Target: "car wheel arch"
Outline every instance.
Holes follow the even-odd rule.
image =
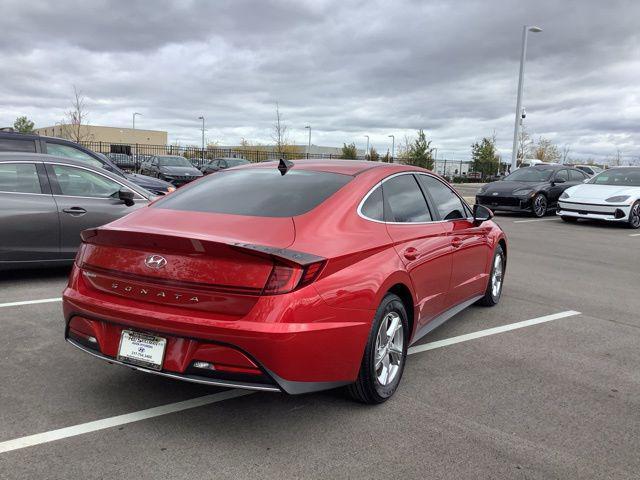
[[[412,292],[405,283],[396,283],[383,294],[392,293],[396,295],[401,299],[407,313],[407,319],[409,326],[408,338],[411,339],[413,334],[415,311],[415,303]]]

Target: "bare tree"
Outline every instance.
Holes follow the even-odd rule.
[[[75,142],[81,142],[89,139],[90,135],[87,128],[88,124],[87,120],[88,116],[88,112],[85,105],[85,98],[80,90],[79,92],[74,84],[73,88],[74,92],[74,97],[72,101],[71,109],[66,112],[61,124],[62,136]]]
[[[570,148],[569,146],[565,144],[562,148],[560,154],[560,163],[565,164],[569,159]]]
[[[286,147],[288,144],[288,139],[287,132],[288,128],[284,121],[283,117],[279,110],[279,105],[276,101],[276,120],[273,126],[272,138],[275,143],[276,149],[278,154],[281,155],[286,151]]]
[[[518,138],[517,160],[520,164],[524,160],[528,152],[531,151],[533,145],[533,141],[527,131],[525,124],[523,123],[519,129]]]
[[[556,162],[561,156],[559,151],[557,147],[548,139],[544,137],[539,137],[537,144],[531,146],[530,152],[533,158],[540,160],[544,162]]]

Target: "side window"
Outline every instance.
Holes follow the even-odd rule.
[[[432,220],[426,201],[413,175],[399,175],[383,183],[382,187],[384,198],[389,210],[385,212],[385,220],[392,222],[424,222]]]
[[[228,167],[227,162],[224,160],[220,160],[219,163],[219,168],[224,169]]]
[[[581,182],[588,177],[587,176],[582,172],[578,170],[569,170],[569,175],[570,181],[577,181]]]
[[[61,191],[62,195],[73,196],[104,198],[115,196],[122,187],[119,183],[103,176],[84,169],[60,165],[52,165],[53,171]]]
[[[371,193],[367,198],[363,204],[361,208],[361,213],[363,216],[373,220],[384,221],[384,215],[383,198],[382,187],[379,186],[374,190]]]
[[[74,159],[95,167],[103,167],[103,163],[88,154],[80,150],[70,146],[46,141],[47,149],[47,154]]]
[[[566,181],[564,182],[569,181],[568,175],[568,171],[564,169],[563,170],[557,171],[555,174],[554,179],[563,179]]]
[[[450,188],[440,181],[433,177],[426,175],[417,175],[420,182],[423,187],[429,194],[435,203],[435,207],[438,211],[441,219],[446,220],[465,218],[467,217],[467,211],[459,198]]]
[[[42,193],[40,184],[35,164],[25,163],[0,163],[0,192],[29,193]]]
[[[36,152],[36,145],[34,140],[15,139],[9,138],[0,138],[0,151],[19,152]]]

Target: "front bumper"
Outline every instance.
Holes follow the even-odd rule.
[[[598,220],[613,222],[627,222],[631,209],[631,205],[623,204],[595,204],[561,200],[560,199],[557,214],[562,216],[587,219]]]
[[[532,212],[532,198],[529,196],[508,196],[476,195],[476,203],[484,206],[494,211],[523,212]]]
[[[310,286],[289,294],[260,297],[249,313],[241,318],[231,319],[206,312],[134,301],[89,289],[75,267],[70,282],[63,295],[66,341],[88,353],[111,363],[122,364],[117,358],[122,329],[137,330],[166,338],[167,342],[162,370],[155,371],[135,365],[126,366],[150,373],[197,383],[266,391],[283,391],[292,395],[333,388],[353,382],[357,376],[374,312],[367,310],[346,310],[327,305]],[[214,364],[215,371],[194,370],[194,361]]]

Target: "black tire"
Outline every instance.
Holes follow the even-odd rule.
[[[578,219],[575,217],[565,216],[561,216],[561,218],[564,222],[571,223],[576,223]]]
[[[494,252],[494,255],[492,261],[492,266],[490,276],[484,296],[476,302],[478,305],[487,306],[494,306],[499,303],[504,282],[504,276],[506,268],[506,257],[502,247],[499,243]],[[496,293],[494,287],[494,276],[496,273],[496,261],[497,257],[500,257],[501,266],[500,283]]]
[[[548,210],[548,201],[545,195],[540,192],[533,197],[532,202],[532,213],[534,217],[540,218],[545,216]]]
[[[404,304],[396,294],[388,293],[383,299],[375,314],[371,329],[365,349],[358,376],[355,382],[347,387],[347,392],[354,400],[368,404],[377,404],[385,402],[394,394],[397,389],[401,379],[406,361],[409,336],[408,325],[408,318]],[[375,363],[376,359],[376,343],[381,324],[387,321],[388,316],[396,313],[400,318],[403,332],[402,354],[399,361],[398,369],[392,381],[384,386],[378,379]]]
[[[640,228],[640,201],[637,201],[632,205],[627,226],[632,229],[636,229]]]

